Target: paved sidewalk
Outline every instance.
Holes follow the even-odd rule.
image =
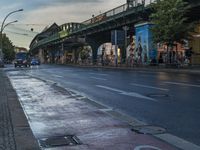
[[[38,144],[36,140],[33,135],[25,115],[21,106],[17,98],[17,95],[11,84],[9,80],[6,76],[4,72],[0,69],[0,150],[35,150],[39,149]]]

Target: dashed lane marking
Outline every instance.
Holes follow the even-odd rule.
[[[95,77],[90,77],[90,78],[98,80],[102,80],[106,81],[107,79]]]
[[[57,75],[52,75],[52,76],[60,78],[63,78],[63,76]]]
[[[120,93],[119,94],[128,96],[135,97],[148,100],[156,102],[158,101],[154,99],[146,96],[144,96],[138,93],[132,92],[128,92],[121,90],[113,88],[106,86],[100,85],[96,85],[97,87],[105,89],[116,92]]]
[[[165,91],[169,91],[169,89],[160,88],[146,85],[139,84],[133,83],[130,84],[136,86],[141,87],[153,89]]]
[[[96,73],[90,73],[88,74],[95,75],[107,76],[108,74]]]
[[[163,82],[166,84],[179,85],[184,86],[195,87],[200,88],[200,85],[190,84],[185,83],[173,82]]]

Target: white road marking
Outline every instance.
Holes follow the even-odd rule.
[[[60,78],[63,78],[63,76],[56,75],[52,75],[52,76]]]
[[[90,78],[98,80],[105,80],[103,81],[107,80],[107,79],[95,77],[90,77]]]
[[[168,133],[164,133],[166,134],[159,134],[155,135],[156,137],[160,139],[165,141],[170,144],[176,146],[176,147],[181,149],[182,150],[200,150],[200,146],[197,145],[183,139]]]
[[[158,150],[163,150],[161,149],[160,148],[149,145],[140,145],[136,147],[135,146],[134,150],[140,150],[145,149]]]
[[[79,74],[75,73],[70,73],[67,75],[74,76],[79,76]]]
[[[190,84],[185,83],[173,82],[163,82],[166,84],[180,85],[184,86],[195,87],[200,88],[200,85]]]
[[[160,88],[146,85],[139,84],[133,83],[130,84],[136,86],[141,87],[148,88],[160,90],[167,91],[169,91],[169,89]]]
[[[95,75],[107,76],[108,74],[96,73],[90,73],[88,74]]]
[[[109,87],[101,85],[96,85],[97,87],[105,89],[116,92],[120,93],[119,94],[128,96],[135,97],[143,99],[145,99],[156,102],[158,101],[154,99],[146,96],[144,96],[138,93],[132,92],[128,92],[121,90]]]

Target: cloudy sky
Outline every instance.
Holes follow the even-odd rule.
[[[97,15],[111,9],[126,3],[126,0],[0,0],[0,24],[4,18],[9,12],[23,8],[25,10],[22,12],[18,12],[10,16],[6,21],[6,23],[16,20],[18,20],[18,22],[9,26],[5,28],[4,32],[9,36],[14,45],[18,46],[22,46],[28,48],[31,41],[35,35],[47,26],[55,22],[59,25],[69,22],[82,22],[88,19],[90,19],[93,14]],[[35,29],[32,33],[31,28]]]

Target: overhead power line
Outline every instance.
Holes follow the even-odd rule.
[[[40,32],[33,31],[31,30],[32,28],[30,30],[21,28],[14,26],[10,26],[9,29],[19,32],[25,32],[31,34],[38,34]]]
[[[23,33],[15,32],[7,30],[5,31],[13,34],[15,34],[25,36],[32,37],[32,38],[36,35],[32,35],[25,33]]]
[[[20,24],[18,23],[13,25],[20,25],[33,26],[48,26],[48,24]]]

